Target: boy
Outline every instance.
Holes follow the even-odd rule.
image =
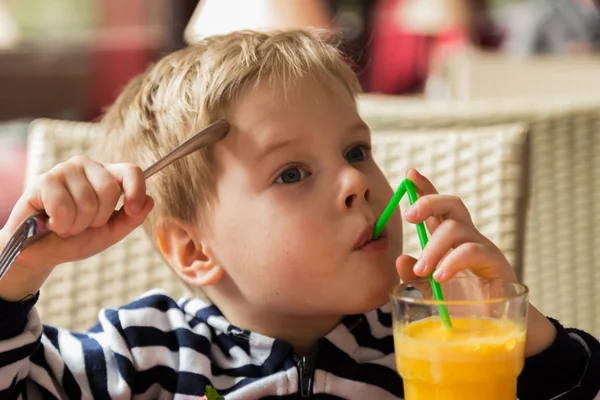
[[[54,234],[26,249],[0,284],[0,398],[53,398],[143,399],[198,398],[209,383],[228,399],[289,398],[400,399],[403,395],[402,381],[395,368],[387,290],[399,279],[409,280],[428,275],[437,266],[436,279],[443,281],[470,265],[478,276],[516,280],[511,268],[499,250],[476,230],[465,207],[457,197],[438,195],[429,181],[415,171],[408,172],[423,197],[405,213],[411,223],[427,221],[433,236],[419,262],[401,253],[401,219],[397,212],[379,241],[370,241],[374,224],[393,192],[369,153],[370,133],[358,114],[354,100],[359,88],[354,75],[333,47],[308,32],[268,33],[240,32],[208,39],[166,57],[130,83],[102,121],[108,136],[102,144],[114,161],[126,161],[132,164],[109,164],[78,157],[55,167],[31,186],[19,201],[0,237],[3,244],[19,222],[36,209],[45,209]],[[152,292],[118,310],[102,310],[99,323],[83,335],[42,325],[33,307],[44,279],[62,262],[88,257],[114,244],[146,220],[145,227],[172,268],[197,295],[177,302],[159,292]],[[586,332],[564,329],[531,307],[528,321],[527,360],[518,388],[520,399],[595,398],[600,388],[600,344]],[[223,117],[233,126],[226,138],[212,148],[191,155],[145,183],[139,165],[147,165],[201,127]],[[122,191],[125,207],[112,214]]]

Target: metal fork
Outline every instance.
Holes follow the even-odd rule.
[[[30,216],[19,225],[7,243],[5,247],[0,253],[0,281],[11,266],[24,249],[45,236],[51,232],[47,227],[48,216],[43,210],[35,213]],[[204,147],[212,145],[224,138],[229,131],[229,123],[224,120],[219,120],[203,129],[179,145],[169,153],[143,171],[145,179],[149,178],[174,162]]]

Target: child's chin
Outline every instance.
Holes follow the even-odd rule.
[[[359,314],[368,312],[381,307],[385,305],[389,302],[389,288],[382,288],[381,290],[374,293],[364,293],[364,301],[360,302],[363,304],[356,308],[360,308],[354,313]]]

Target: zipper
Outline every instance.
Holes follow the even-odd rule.
[[[316,352],[314,352],[308,356],[300,356],[294,353],[293,356],[294,361],[298,369],[299,377],[299,390],[301,397],[308,397],[312,394],[312,390],[314,377],[315,366]]]

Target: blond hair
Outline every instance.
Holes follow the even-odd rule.
[[[324,40],[319,33],[310,31],[264,32],[241,31],[225,35],[212,37],[166,56],[128,84],[101,122],[108,133],[106,142],[102,143],[104,161],[129,162],[146,167],[203,127],[223,117],[228,107],[237,97],[266,80],[283,86],[305,79],[339,80],[353,97],[359,92],[359,85],[355,75],[335,46]],[[216,172],[212,162],[210,149],[203,149],[169,167],[148,182],[148,191],[155,199],[156,205],[145,226],[147,232],[152,235],[159,217],[170,217],[194,223],[200,223],[215,201]]]

